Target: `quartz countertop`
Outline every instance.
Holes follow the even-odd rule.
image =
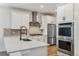
[[[33,39],[33,40],[30,38],[29,39],[33,41],[27,41],[20,40],[19,36],[12,36],[14,37],[10,36],[12,37],[4,37],[4,41],[7,52],[8,53],[16,52],[19,51],[29,49],[41,47],[48,46],[48,44],[43,42],[37,41]]]

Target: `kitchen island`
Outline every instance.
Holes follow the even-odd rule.
[[[20,40],[20,37],[18,36],[19,37],[15,36],[13,37],[4,37],[4,41],[7,53],[11,56],[47,56],[48,54],[48,44],[43,42],[37,41],[33,39],[29,38],[31,41],[26,41]]]

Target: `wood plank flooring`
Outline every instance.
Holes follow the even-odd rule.
[[[48,46],[48,56],[57,56],[57,49],[56,45],[52,45],[54,46]]]

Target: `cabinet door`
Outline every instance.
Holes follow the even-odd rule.
[[[58,24],[59,22],[63,22],[64,20],[64,15],[65,17],[64,12],[64,6],[60,6],[62,7],[58,7],[57,10],[57,20]]]
[[[10,9],[9,8],[1,7],[0,8],[0,28],[10,28]]]
[[[47,47],[41,47],[32,49],[31,50],[30,56],[47,56],[48,55],[47,50],[48,50]]]
[[[72,3],[70,4],[66,4],[64,9],[65,15],[65,21],[69,22],[73,21],[73,4]]]
[[[47,47],[38,47],[40,48],[35,48],[23,51],[21,51],[21,55],[24,56],[47,56],[48,52],[47,54]]]
[[[11,16],[12,22],[11,20],[12,24],[11,27],[14,29],[20,29],[20,26],[26,26],[28,30],[29,28],[29,23],[30,13],[25,11],[17,10],[12,10],[11,12]]]
[[[79,3],[75,3],[77,4],[74,4],[74,18],[75,20],[73,21],[78,22],[79,22]]]
[[[53,19],[53,16],[48,15],[46,17],[47,24],[52,24],[53,23],[53,20],[55,20],[55,19]],[[55,22],[55,21],[54,21]]]
[[[73,20],[73,4],[71,3],[72,4],[67,4],[63,6],[57,8],[57,16],[58,22],[72,22]]]
[[[42,14],[38,13],[37,16],[37,20],[35,20],[41,24],[42,24]]]
[[[27,12],[26,12],[22,14],[22,18],[24,19],[20,19],[23,21],[21,23],[23,24],[20,26],[26,26],[28,30],[29,28],[29,17],[31,15]]]
[[[21,25],[22,27],[22,18],[23,20],[22,16],[23,17],[20,11],[16,10],[12,10],[11,13],[11,28],[14,29],[19,29],[20,27]]]
[[[42,15],[42,20],[41,29],[42,29],[46,28],[47,24],[46,18],[47,19],[45,15]]]

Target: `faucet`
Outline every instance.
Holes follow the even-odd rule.
[[[22,40],[22,34],[28,35],[27,34],[27,30],[26,26],[21,26],[20,29],[20,40]]]

